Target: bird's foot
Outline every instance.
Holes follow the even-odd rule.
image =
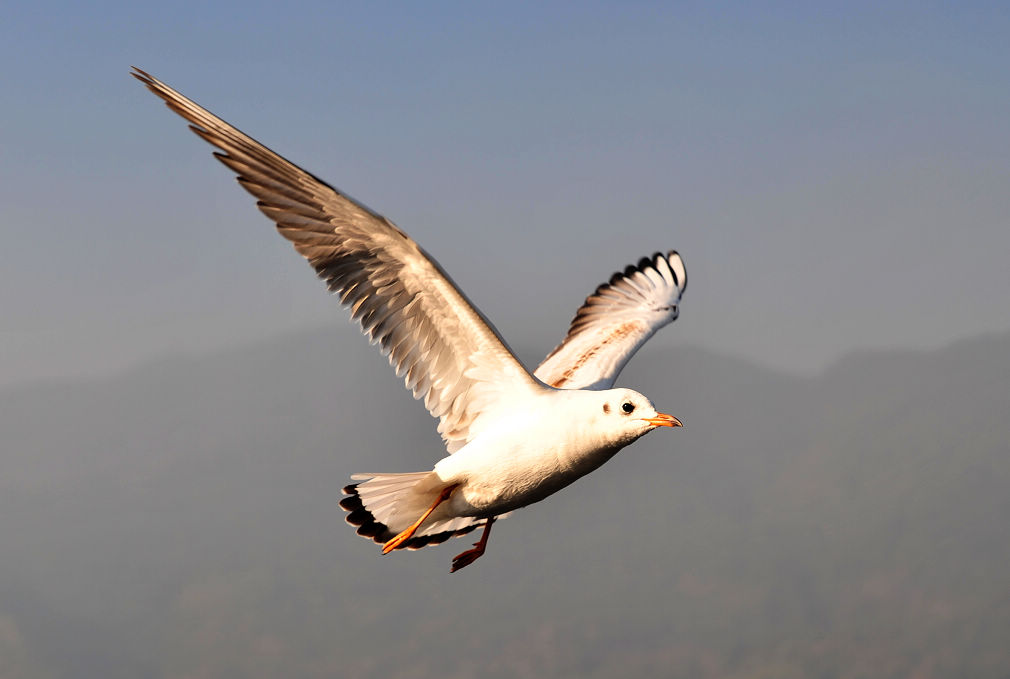
[[[393,538],[385,543],[384,543],[382,551],[383,555],[387,554],[394,550],[413,536],[417,529],[417,525],[415,525],[403,531]]]
[[[474,543],[474,548],[466,551],[454,557],[450,573],[455,572],[471,564],[486,552],[486,546],[480,542]]]
[[[477,559],[485,553],[490,530],[495,518],[491,517],[486,521],[482,535],[478,542],[472,544],[474,548],[466,551],[454,557],[450,572],[453,573],[471,564]]]

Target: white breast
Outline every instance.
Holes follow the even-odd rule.
[[[441,460],[433,469],[444,482],[461,484],[450,500],[453,513],[462,516],[494,516],[537,502],[597,468],[613,456],[624,445],[615,445],[597,433],[585,411],[587,400],[578,398],[578,392],[552,391],[544,394],[534,405],[515,412],[504,418],[454,454]]]

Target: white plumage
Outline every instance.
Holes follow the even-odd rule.
[[[676,319],[687,276],[680,256],[674,251],[642,260],[600,286],[578,311],[566,337],[531,376],[494,329],[430,256],[392,222],[288,161],[145,72],[135,69],[133,75],[189,122],[195,133],[219,149],[214,155],[238,174],[239,183],[259,200],[257,204],[339,298],[373,343],[378,344],[406,385],[439,422],[438,429],[450,454],[425,473],[353,475],[360,482],[343,489],[348,496],[341,503],[358,533],[384,544],[384,552],[434,544],[484,525],[482,540],[454,560],[453,570],[466,566],[484,552],[491,523],[503,514],[538,501],[600,466],[621,448],[659,426],[680,426],[677,418],[657,412],[646,397],[628,389],[610,389],[626,362],[655,331]]]

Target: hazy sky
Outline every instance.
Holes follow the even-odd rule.
[[[0,27],[0,225],[0,385],[48,377],[102,374],[163,353],[219,347],[323,324],[346,326],[345,315],[200,140],[128,74],[130,64],[146,69],[268,145],[391,218],[433,254],[514,345],[552,347],[583,297],[615,269],[659,249],[679,249],[691,278],[679,322],[654,342],[693,343],[793,371],[814,371],[845,352],[868,347],[928,347],[984,332],[1010,330],[1010,189],[1010,12],[1003,3],[776,4],[574,3],[326,3],[311,3],[25,3],[7,4]]]

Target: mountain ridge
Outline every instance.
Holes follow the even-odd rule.
[[[478,569],[449,577],[448,561],[465,543],[384,558],[344,524],[336,503],[348,474],[362,470],[405,471],[429,467],[444,453],[433,422],[369,345],[319,330],[245,349],[151,363],[112,380],[0,391],[0,530],[5,546],[0,585],[0,619],[12,632],[0,639],[0,653],[16,659],[22,676],[341,676],[366,678],[571,675],[606,678],[634,673],[668,676],[1000,676],[1009,659],[1002,641],[1010,630],[1009,560],[1010,446],[1003,422],[1010,402],[1010,335],[960,342],[937,351],[851,358],[812,378],[784,375],[687,345],[651,343],[631,362],[620,382],[640,389],[686,422],[686,429],[650,435],[570,488],[501,522]]]

